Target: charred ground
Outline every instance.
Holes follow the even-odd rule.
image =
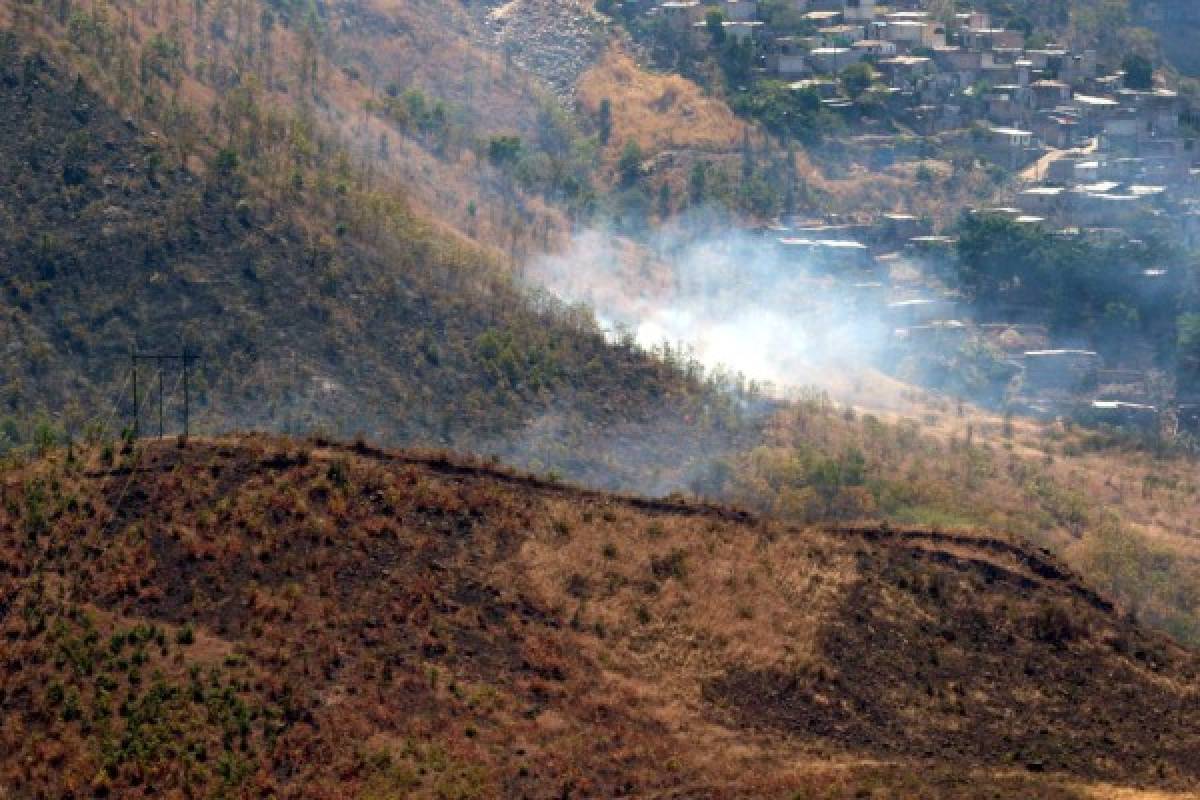
[[[926,531],[793,529],[734,510],[582,491],[461,459],[324,443],[251,437],[62,453],[5,471],[0,516],[1,740],[0,787],[13,796],[549,797],[632,796],[710,797],[997,796],[1087,797],[1101,784],[1185,791],[1200,787],[1196,656],[1129,623],[1052,557],[1016,542]]]
[[[69,437],[104,415],[127,421],[132,411],[128,393],[130,350],[178,352],[185,345],[198,355],[192,398],[202,430],[328,431],[346,436],[362,431],[386,441],[435,443],[532,462],[598,485],[638,485],[644,465],[675,469],[705,450],[720,451],[747,440],[754,427],[740,414],[745,403],[680,360],[658,358],[628,343],[611,343],[588,312],[524,290],[485,252],[420,217],[399,193],[368,193],[334,163],[339,144],[289,117],[260,122],[269,141],[298,138],[327,157],[320,167],[296,168],[281,190],[271,188],[281,169],[261,147],[257,159],[222,150],[204,170],[185,166],[155,123],[126,116],[47,50],[25,46],[12,31],[0,31],[0,118],[21,121],[0,128],[0,340],[0,450],[27,440],[39,414]],[[614,452],[580,444],[604,440]],[[167,403],[179,403],[170,381]],[[636,454],[621,463],[622,447]]]

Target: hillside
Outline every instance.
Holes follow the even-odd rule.
[[[176,352],[186,344],[201,356],[191,387],[199,430],[249,429],[363,431],[386,440],[440,443],[490,452],[605,483],[633,484],[648,463],[685,471],[702,446],[720,450],[742,435],[741,399],[723,394],[688,365],[651,356],[629,344],[610,343],[585,310],[568,308],[520,288],[492,257],[411,209],[403,194],[370,190],[336,158],[336,143],[312,134],[311,144],[332,151],[329,160],[307,169],[303,157],[285,182],[263,168],[295,158],[292,144],[245,158],[221,150],[202,170],[181,166],[158,131],[125,117],[59,64],[7,37],[0,68],[0,115],[25,122],[0,129],[2,298],[2,392],[8,438],[29,441],[40,413],[60,435],[81,437],[91,424],[123,424],[130,418],[129,355],[131,349]],[[167,374],[168,418],[176,429],[180,400],[178,371]],[[300,121],[280,120],[292,143],[305,135]],[[701,438],[684,443],[673,432],[684,424]],[[622,465],[622,447],[638,455]],[[143,386],[155,380],[148,366]]]
[[[791,528],[730,510],[581,491],[440,456],[259,437],[75,451],[5,470],[0,518],[0,618],[5,644],[0,683],[0,796],[557,797],[1114,797],[1118,787],[1182,791],[1200,789],[1196,656],[1128,623],[1050,556],[1012,540],[916,530]]]

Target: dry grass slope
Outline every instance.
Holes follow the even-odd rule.
[[[706,96],[700,86],[678,75],[653,73],[639,67],[628,54],[615,45],[595,67],[580,79],[579,100],[586,114],[596,115],[604,98],[612,103],[612,151],[617,154],[626,141],[635,140],[644,150],[653,152],[668,149],[691,149],[705,151],[724,152],[739,145],[746,127],[721,100]]]
[[[866,528],[792,528],[729,509],[584,491],[438,454],[384,452],[364,445],[245,437],[61,453],[5,469],[0,487],[0,709],[0,791],[13,795],[381,797],[1098,797],[1126,790],[1193,791],[1200,787],[1196,656],[1128,624],[1052,557],[1005,538]]]

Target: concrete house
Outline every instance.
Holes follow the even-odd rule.
[[[923,20],[907,19],[889,19],[883,28],[881,38],[910,48],[919,47],[933,47],[935,43],[933,24]]]
[[[847,47],[853,42],[863,38],[866,30],[866,26],[848,23],[820,28],[817,32],[827,46]]]
[[[994,159],[998,162],[1006,165],[1011,169],[1015,169],[1032,159],[1037,154],[1032,151],[1034,134],[1030,131],[1011,127],[993,127],[988,130],[989,137],[987,148]]]
[[[706,11],[706,7],[696,0],[670,0],[659,5],[659,12],[668,27],[678,32],[688,31],[694,24],[703,21]]]
[[[1042,178],[1048,182],[1064,186],[1075,182],[1076,172],[1076,164],[1083,159],[1066,157],[1068,158],[1060,158],[1049,163]]]
[[[1051,109],[1070,104],[1071,96],[1071,86],[1064,81],[1044,79],[1035,81],[1030,86],[1034,96],[1034,104],[1037,109]]]
[[[1043,48],[1025,50],[1024,57],[1032,63],[1033,69],[1057,75],[1060,75],[1070,55],[1068,51],[1058,48]]]
[[[1034,114],[1030,126],[1038,138],[1047,145],[1059,149],[1068,149],[1076,146],[1080,140],[1080,122],[1070,109],[1057,109],[1053,111],[1039,111]]]
[[[1069,196],[1063,186],[1032,186],[1019,193],[1017,201],[1020,207],[1031,215],[1052,216],[1064,210]]]
[[[844,14],[846,21],[864,22],[869,22],[875,18],[877,10],[874,0],[845,0]]]
[[[809,54],[809,60],[814,72],[826,74],[837,74],[846,67],[861,60],[862,56],[852,48],[846,47],[823,47],[812,50]]]
[[[808,59],[808,53],[811,48],[803,45],[794,37],[780,37],[775,40],[771,53],[767,57],[768,67],[781,77],[792,78],[811,75],[812,69]]]
[[[862,39],[851,43],[852,49],[859,53],[861,58],[885,58],[897,55],[897,47],[895,43],[890,41],[873,39]]]
[[[1124,152],[1136,152],[1139,138],[1142,128],[1142,121],[1136,110],[1132,108],[1119,109],[1112,115],[1104,119],[1101,131],[1104,148]]]
[[[931,58],[919,56],[899,55],[878,60],[876,64],[877,68],[886,78],[892,87],[911,87],[922,77],[934,72],[934,65]]]
[[[764,35],[766,31],[765,22],[751,20],[745,21],[735,21],[727,20],[722,23],[727,38],[733,39],[741,42]]]
[[[745,22],[757,20],[758,10],[758,0],[722,0],[721,5],[721,9],[727,20],[738,22]]]
[[[1114,98],[1076,93],[1072,99],[1072,103],[1079,113],[1085,135],[1095,135],[1102,131],[1106,120],[1117,113],[1121,105]]]
[[[875,269],[876,263],[868,247],[860,242],[846,239],[818,239],[802,237],[778,239],[778,245],[783,255],[790,260],[805,266],[834,274],[859,274]]]
[[[802,18],[804,22],[815,28],[827,27],[844,23],[845,19],[844,14],[841,10],[813,10],[804,14]]]
[[[987,104],[987,115],[990,120],[1001,125],[1010,125],[1025,121],[1029,117],[1034,105],[1033,93],[1026,87],[1014,84],[1007,85],[997,85],[988,90],[985,96]]]

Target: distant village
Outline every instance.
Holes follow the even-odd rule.
[[[1147,222],[1170,229],[1172,237],[1190,247],[1200,246],[1200,176],[1191,142],[1181,136],[1178,93],[1164,87],[1132,88],[1124,71],[1103,71],[1094,51],[1073,52],[1054,43],[1028,48],[1025,32],[996,26],[987,12],[971,11],[936,20],[921,2],[899,0],[884,7],[871,0],[788,0],[808,35],[777,31],[761,19],[758,0],[670,0],[642,4],[643,11],[698,48],[713,47],[714,9],[727,40],[752,39],[763,58],[758,69],[798,90],[814,90],[831,112],[853,108],[837,76],[859,61],[871,64],[892,117],[921,136],[962,134],[976,153],[1013,175],[1004,198],[994,207],[974,209],[970,213],[1003,215],[1021,224],[1039,224],[1062,235],[1134,240]],[[1163,398],[1149,372],[1150,357],[1132,351],[1121,364],[1104,364],[1099,354],[1048,339],[1048,327],[1034,315],[1015,310],[1010,321],[975,322],[951,293],[937,291],[922,266],[955,243],[933,229],[932,223],[907,214],[882,214],[871,224],[825,219],[783,219],[761,233],[774,237],[782,251],[835,274],[864,302],[877,304],[893,327],[898,349],[947,348],[981,340],[1002,354],[1013,376],[1004,400],[1006,407],[1049,416],[1073,413],[1122,427],[1153,428],[1162,424]],[[923,156],[901,137],[872,136],[870,160],[878,168]],[[1200,429],[1200,404],[1172,397],[1171,424]],[[1172,266],[1167,263],[1140,276],[1149,284],[1164,278]]]

